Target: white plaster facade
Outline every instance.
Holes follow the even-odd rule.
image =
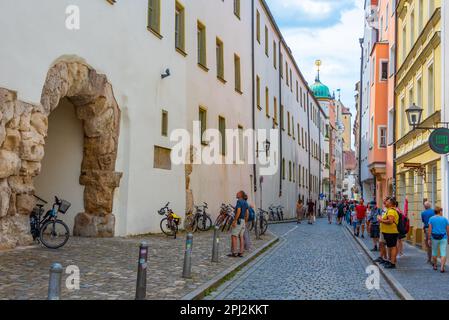
[[[241,1],[240,18],[235,15],[232,1],[180,0],[185,9],[185,55],[175,49],[175,1],[161,1],[160,37],[147,29],[148,0],[118,1],[111,5],[107,0],[44,0],[37,2],[26,0],[0,1],[0,12],[8,12],[0,21],[4,44],[0,48],[0,87],[16,91],[20,100],[38,105],[48,70],[62,58],[86,63],[98,72],[107,76],[121,111],[119,145],[116,170],[123,173],[120,186],[115,192],[113,213],[116,217],[115,235],[128,235],[159,231],[160,216],[156,212],[169,200],[173,210],[183,216],[186,205],[186,179],[184,166],[173,165],[171,170],[154,169],[154,146],[172,148],[175,143],[161,133],[161,115],[163,110],[168,113],[168,132],[182,127],[192,132],[192,121],[197,120],[200,106],[207,110],[207,128],[218,128],[218,116],[225,118],[227,129],[252,128],[253,88],[256,75],[260,74],[262,111],[255,106],[255,128],[273,128],[274,95],[277,99],[278,120],[281,116],[281,103],[284,107],[285,130],[282,134],[282,156],[286,161],[286,180],[282,179],[280,170],[276,175],[264,177],[261,198],[258,169],[255,177],[251,165],[203,166],[195,165],[191,177],[191,187],[196,205],[208,201],[211,214],[215,216],[221,203],[234,202],[236,191],[243,189],[249,193],[252,201],[266,209],[271,204],[283,204],[287,216],[293,217],[298,194],[317,201],[322,178],[326,176],[322,157],[326,152],[321,118],[325,115],[313,97],[274,21],[264,0]],[[45,169],[36,180],[36,193],[48,198],[53,192],[72,201],[74,211],[63,217],[71,226],[73,217],[82,209],[82,193],[73,182],[80,164],[76,164],[80,157],[74,156],[70,162],[48,164],[54,171],[52,177],[45,175]],[[199,20],[206,28],[207,58],[208,71],[197,65],[197,24]],[[223,42],[225,83],[217,80],[215,46],[217,36]],[[76,5],[80,10],[80,30],[70,30],[65,27],[66,7]],[[254,38],[254,75],[252,71],[252,16],[257,10],[261,16],[261,43]],[[309,159],[309,143],[298,143],[297,123],[307,134],[307,139],[322,147]],[[234,88],[234,53],[240,57],[242,90],[239,94]],[[67,132],[64,125],[53,125],[50,120],[49,134],[64,136]],[[310,189],[311,183],[299,178],[299,164],[307,168],[307,174],[312,177],[314,189]],[[270,119],[265,113],[265,86],[269,87]],[[269,57],[264,52],[264,26],[268,27]],[[273,40],[277,49],[277,70],[273,63]],[[287,113],[292,121],[292,136],[287,133]],[[79,141],[71,148],[62,149],[67,153],[79,149]],[[288,162],[292,162],[292,182],[288,176]],[[170,69],[170,77],[160,78],[166,69]],[[284,77],[279,79],[279,69],[284,67]],[[296,97],[296,80],[301,94]],[[257,193],[254,188],[253,180],[257,180]],[[292,81],[289,87],[286,83],[286,77]],[[281,66],[279,51],[284,58]],[[49,149],[47,154],[55,154]]]
[[[443,52],[442,57],[442,64],[443,68],[442,77],[442,88],[443,86],[442,95],[443,95],[442,100],[443,101],[442,108],[442,116],[443,122],[449,122],[449,3],[446,1],[442,1],[442,48]],[[442,196],[443,202],[442,206],[445,210],[445,215],[448,216],[449,196],[449,155],[444,155],[441,162],[442,164]]]

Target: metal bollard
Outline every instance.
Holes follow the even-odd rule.
[[[145,300],[146,296],[146,288],[147,272],[148,250],[148,244],[146,241],[142,241],[139,248],[139,252],[138,269],[137,276],[136,291],[135,300]]]
[[[193,236],[190,232],[187,236],[186,241],[186,246],[184,259],[183,272],[182,277],[185,278],[191,278],[191,260],[192,250],[193,240]]]
[[[219,235],[219,227],[217,226],[215,226],[214,231],[213,243],[212,252],[212,262],[218,263],[219,261],[219,240],[220,242]]]
[[[47,300],[60,300],[61,289],[62,273],[63,269],[62,265],[58,263],[53,263],[50,269],[50,273],[48,291],[48,296]]]

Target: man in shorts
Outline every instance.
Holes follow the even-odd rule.
[[[360,234],[360,228],[361,230],[361,237],[364,238],[365,227],[366,217],[367,208],[366,207],[364,204],[364,200],[362,199],[360,202],[360,204],[356,206],[355,211],[356,211],[357,223],[356,236],[358,237]]]
[[[374,245],[373,249],[370,251],[374,252],[378,251],[379,242],[380,234],[380,225],[378,221],[378,217],[381,216],[381,212],[374,201],[369,204],[369,213],[367,219],[367,228]]]
[[[382,216],[378,218],[380,225],[380,230],[383,235],[384,242],[387,248],[388,253],[389,261],[381,257],[375,261],[383,264],[386,269],[396,269],[397,249],[397,245],[399,234],[397,226],[399,221],[399,215],[396,209],[396,198],[390,197],[385,200],[386,212]]]
[[[235,209],[235,215],[234,219],[232,223],[231,244],[231,254],[227,255],[230,257],[243,257],[244,249],[245,249],[244,244],[244,238],[245,226],[248,220],[249,212],[248,204],[245,200],[246,194],[242,190],[236,194],[237,199],[237,203]],[[240,240],[240,250],[237,254],[237,241]]]

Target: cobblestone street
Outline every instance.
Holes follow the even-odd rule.
[[[269,228],[283,240],[266,255],[260,258],[237,274],[235,278],[221,286],[205,299],[217,299],[244,300],[248,299],[317,300],[327,299],[350,300],[361,300],[398,299],[396,295],[384,279],[380,280],[380,290],[368,290],[364,284],[368,276],[365,272],[367,266],[371,264],[365,254],[343,226],[328,225],[325,220],[318,220],[316,225],[312,226],[303,223],[298,226],[294,223],[273,225]]]
[[[53,262],[60,262],[64,268],[70,265],[76,265],[80,270],[80,290],[72,291],[67,290],[64,284],[67,275],[63,274],[62,299],[134,299],[135,294],[138,252],[138,246],[143,239],[149,243],[149,264],[147,278],[147,299],[178,299],[212,278],[220,272],[237,262],[225,255],[229,253],[229,234],[221,234],[220,249],[220,263],[210,263],[213,232],[195,234],[194,239],[192,261],[192,280],[185,280],[181,278],[185,243],[185,234],[180,234],[177,240],[163,236],[154,235],[145,237],[102,239],[71,238],[66,246],[58,250],[51,250],[39,247],[0,252],[0,299],[46,299],[47,295],[49,268]],[[259,241],[253,241],[254,249],[261,246],[273,237],[268,235]]]

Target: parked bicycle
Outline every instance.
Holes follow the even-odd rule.
[[[276,206],[277,212],[277,216],[279,221],[283,221],[284,219],[284,215],[283,211],[284,207],[281,205],[277,207]]]
[[[31,233],[34,240],[42,244],[46,247],[52,249],[56,249],[60,248],[66,244],[70,236],[70,232],[68,227],[62,220],[58,219],[58,213],[66,214],[71,205],[68,201],[56,197],[51,209],[44,215],[44,207],[48,202],[35,195],[34,196],[38,201],[30,216],[30,221]]]
[[[277,206],[276,208],[273,204],[271,205],[270,206],[268,210],[269,210],[269,215],[268,220],[271,221],[277,221],[278,217],[277,210]]]
[[[223,232],[227,232],[231,230],[232,224],[234,220],[235,214],[235,207],[229,204],[228,206],[227,204],[228,209],[223,223],[222,224],[221,231]]]
[[[195,213],[187,214],[184,227],[187,232],[196,232],[197,230],[204,231],[208,231],[212,226],[212,221],[209,214],[207,212],[208,204],[204,202],[202,206],[195,206]]]
[[[225,204],[222,204],[220,208],[220,212],[214,223],[214,226],[216,226],[220,228],[226,220],[227,217],[230,210],[229,206]]]
[[[180,225],[181,221],[181,217],[175,214],[169,207],[170,203],[167,203],[165,206],[158,211],[158,214],[162,216],[165,215],[165,217],[161,220],[160,225],[160,227],[163,233],[168,236],[173,236],[176,240],[178,229],[179,224]]]
[[[252,231],[255,227],[256,223],[258,223],[258,229],[259,235],[262,235],[266,233],[268,226],[268,220],[269,212],[266,211],[260,208],[259,207],[256,220],[251,222],[250,229],[248,230]]]

